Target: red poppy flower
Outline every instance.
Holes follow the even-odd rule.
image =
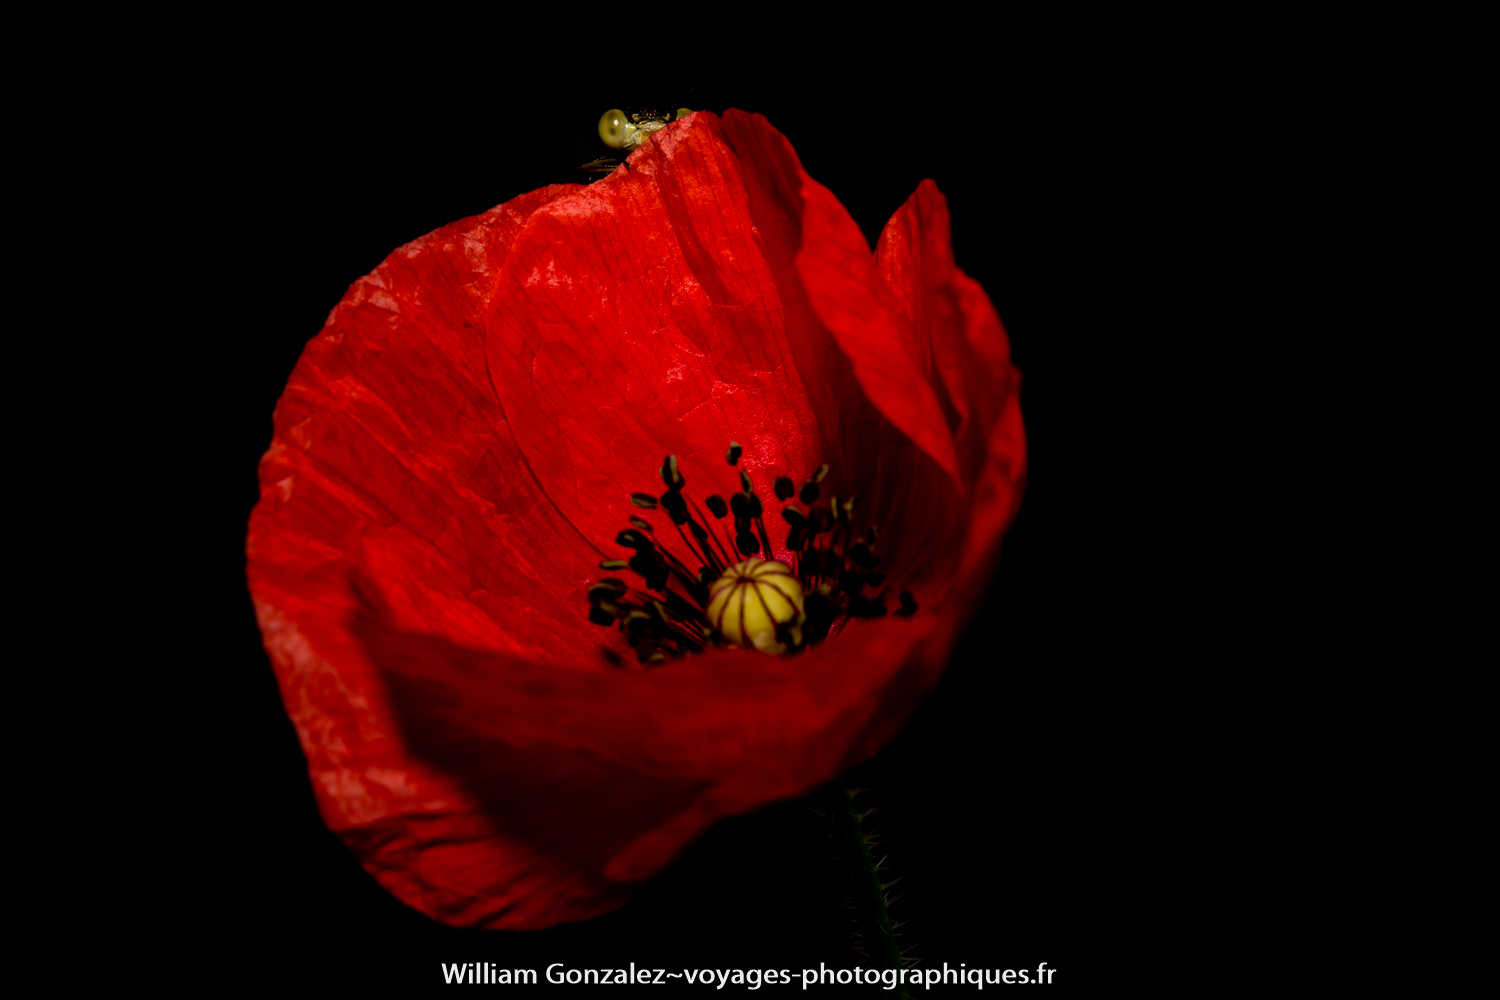
[[[601,182],[539,189],[405,245],[352,287],[303,354],[279,403],[248,538],[249,579],[266,645],[306,755],[322,816],[378,881],[408,904],[446,923],[518,930],[589,918],[614,908],[719,818],[805,793],[871,755],[893,736],[940,673],[958,630],[983,594],[1026,469],[1017,380],[1000,320],[982,289],[953,265],[945,199],[925,181],[888,223],[874,252],[833,194],[807,176],[788,142],[761,117],[730,111],[721,120],[702,111],[666,127]],[[693,496],[739,491],[741,469],[767,494],[777,476],[801,483],[826,462],[823,496],[861,496],[857,518],[877,531],[884,590],[910,593],[901,613],[853,621],[826,641],[785,657],[723,647],[639,668],[622,631],[590,623],[587,595],[632,513],[630,494],[659,491],[662,455],[675,455]],[[730,440],[744,444],[738,469],[724,463]],[[775,556],[789,563],[797,556],[775,540]]]

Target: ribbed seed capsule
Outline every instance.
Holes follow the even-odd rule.
[[[728,569],[710,588],[707,616],[719,637],[734,646],[751,646],[765,653],[780,654],[803,644],[802,626],[806,620],[801,583],[784,563],[750,558]]]

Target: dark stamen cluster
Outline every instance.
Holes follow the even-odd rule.
[[[703,499],[713,521],[683,491],[685,484],[676,456],[667,456],[659,472],[667,490],[659,496],[636,492],[629,497],[635,508],[666,511],[690,557],[685,561],[656,539],[651,523],[641,516],[630,516],[633,528],[618,533],[616,543],[635,551],[630,559],[601,561],[604,570],[630,569],[644,580],[645,589],[633,589],[618,577],[605,577],[589,588],[590,620],[600,625],[619,624],[642,664],[659,664],[671,656],[699,651],[716,638],[705,612],[710,585],[743,557],[772,558],[774,551],[766,531],[763,506],[746,471],[738,470],[742,489],[727,500],[716,494]],[[816,643],[837,631],[850,617],[878,617],[887,614],[883,573],[874,554],[877,534],[873,525],[860,536],[853,525],[859,497],[820,499],[820,486],[830,470],[826,463],[813,472],[799,489],[789,477],[777,477],[773,489],[788,529],[784,547],[794,552],[792,570],[804,587],[806,643]],[[897,615],[909,616],[918,609],[910,592],[902,591]],[[737,467],[742,447],[732,441],[725,455],[728,464]],[[723,521],[732,514],[732,530]]]

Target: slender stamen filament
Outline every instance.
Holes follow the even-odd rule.
[[[707,555],[700,553],[698,549],[683,531],[681,525],[676,525],[678,533],[687,547],[700,562],[706,563],[712,565],[711,553]]]
[[[769,540],[761,515],[755,515],[754,520],[756,529],[762,544],[767,555],[774,551]]]
[[[718,552],[723,558],[723,562],[715,565],[716,572],[722,573],[734,561],[730,556],[728,550],[723,547],[719,540],[718,536],[705,528],[707,535],[712,541]],[[706,526],[709,522],[695,501],[690,501],[697,516]]]

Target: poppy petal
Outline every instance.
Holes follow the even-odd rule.
[[[309,343],[277,407],[275,439],[261,466],[262,494],[249,539],[253,585],[277,588],[291,600],[306,592],[309,577],[332,573],[331,589],[343,590],[348,565],[364,565],[386,590],[385,599],[405,623],[478,645],[530,655],[567,649],[580,657],[597,656],[597,644],[578,630],[575,594],[596,571],[596,557],[547,503],[529,476],[489,383],[478,330],[499,268],[514,237],[537,208],[576,189],[571,185],[543,189],[409,243],[354,286],[330,316],[323,333]]]
[[[394,894],[443,920],[497,927],[526,927],[587,918],[618,906],[637,882],[654,874],[719,818],[803,793],[843,772],[866,752],[872,728],[888,739],[916,702],[908,697],[893,707],[887,697],[910,696],[904,673],[918,669],[911,655],[941,623],[934,617],[888,620],[849,630],[838,640],[788,660],[718,650],[654,671],[577,672],[390,629],[385,613],[364,614],[356,628],[367,654],[386,678],[402,740],[413,754],[460,774],[467,804],[460,818],[426,817],[428,836],[447,829],[439,858],[403,855],[371,869]]]
[[[809,178],[803,182],[804,242],[796,263],[816,313],[854,363],[854,370],[866,395],[885,417],[955,479],[960,478],[951,432],[928,373],[929,364],[912,329],[879,274],[865,238],[844,208],[825,187]]]
[[[954,265],[947,202],[933,182],[927,179],[897,211],[882,232],[876,252],[879,270],[900,312],[922,343],[919,348],[931,358],[928,380],[951,411],[949,419],[963,480],[978,491],[971,501],[959,581],[969,581],[984,566],[983,579],[997,554],[991,551],[1018,508],[1025,471],[1025,444],[1019,404],[1019,374],[1011,364],[1008,340],[1000,320],[983,288]],[[968,592],[978,588],[963,583]]]
[[[496,391],[534,474],[560,512],[607,557],[616,556],[621,501],[634,492],[660,492],[656,471],[666,454],[676,455],[689,483],[688,495],[729,494],[739,490],[738,468],[750,474],[767,494],[776,475],[804,479],[824,461],[819,425],[792,354],[787,309],[745,203],[739,164],[720,137],[717,118],[699,113],[657,134],[615,173],[538,211],[519,236],[499,283],[487,325],[487,351]],[[722,457],[731,439],[745,447],[737,470],[727,466]]]

